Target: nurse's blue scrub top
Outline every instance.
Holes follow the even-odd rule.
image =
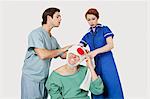
[[[88,44],[90,48],[91,51],[93,51],[93,50],[101,47],[105,45],[106,45],[106,38],[110,36],[112,36],[113,38],[114,35],[111,31],[107,26],[103,26],[100,24],[98,24],[94,30],[91,28],[90,28],[88,33],[84,36],[80,42],[81,43],[85,46]]]
[[[95,56],[95,59],[94,57],[96,67],[95,70],[98,75],[100,75],[103,81],[105,86],[104,87],[104,92],[103,96],[106,98],[117,99],[123,99],[123,95],[121,86],[118,74],[114,60],[113,55],[111,51],[107,51],[109,52],[102,53]],[[96,49],[100,48],[106,45],[107,44],[106,39],[106,38],[111,36],[113,38],[114,35],[110,29],[106,26],[104,26],[100,24],[99,24],[94,28],[90,28],[88,33],[84,35],[84,36],[80,42],[82,44],[85,46],[88,45],[90,47],[90,51],[92,51]],[[93,98],[96,99],[100,99],[98,98]]]

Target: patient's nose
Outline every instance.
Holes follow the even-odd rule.
[[[76,58],[76,56],[73,56],[73,58]]]

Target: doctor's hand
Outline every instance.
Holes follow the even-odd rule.
[[[67,54],[66,53],[70,47],[74,46],[72,45],[67,45],[69,46],[65,46],[65,47],[60,49],[60,51],[57,56],[56,59],[59,55],[61,59],[66,59]]]
[[[62,48],[62,52],[67,52],[69,48],[73,46],[73,43],[72,45],[64,46],[66,47]]]

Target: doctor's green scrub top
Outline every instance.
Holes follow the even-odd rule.
[[[48,59],[43,60],[39,58],[39,57],[34,50],[34,48],[43,48],[48,50],[52,50],[59,49],[60,47],[57,41],[54,37],[49,35],[49,33],[45,31],[42,27],[40,27],[36,29],[31,32],[28,37],[28,47],[24,62],[23,69],[22,68],[23,75],[34,81],[41,82],[39,81],[45,80],[48,76],[49,72],[49,68],[51,60],[51,59],[52,58]]]

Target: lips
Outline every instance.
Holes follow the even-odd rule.
[[[91,24],[91,26],[94,26],[94,24]]]
[[[70,59],[69,63],[72,64],[74,64],[75,60],[74,59]]]
[[[73,57],[71,60],[72,61],[74,61]]]

